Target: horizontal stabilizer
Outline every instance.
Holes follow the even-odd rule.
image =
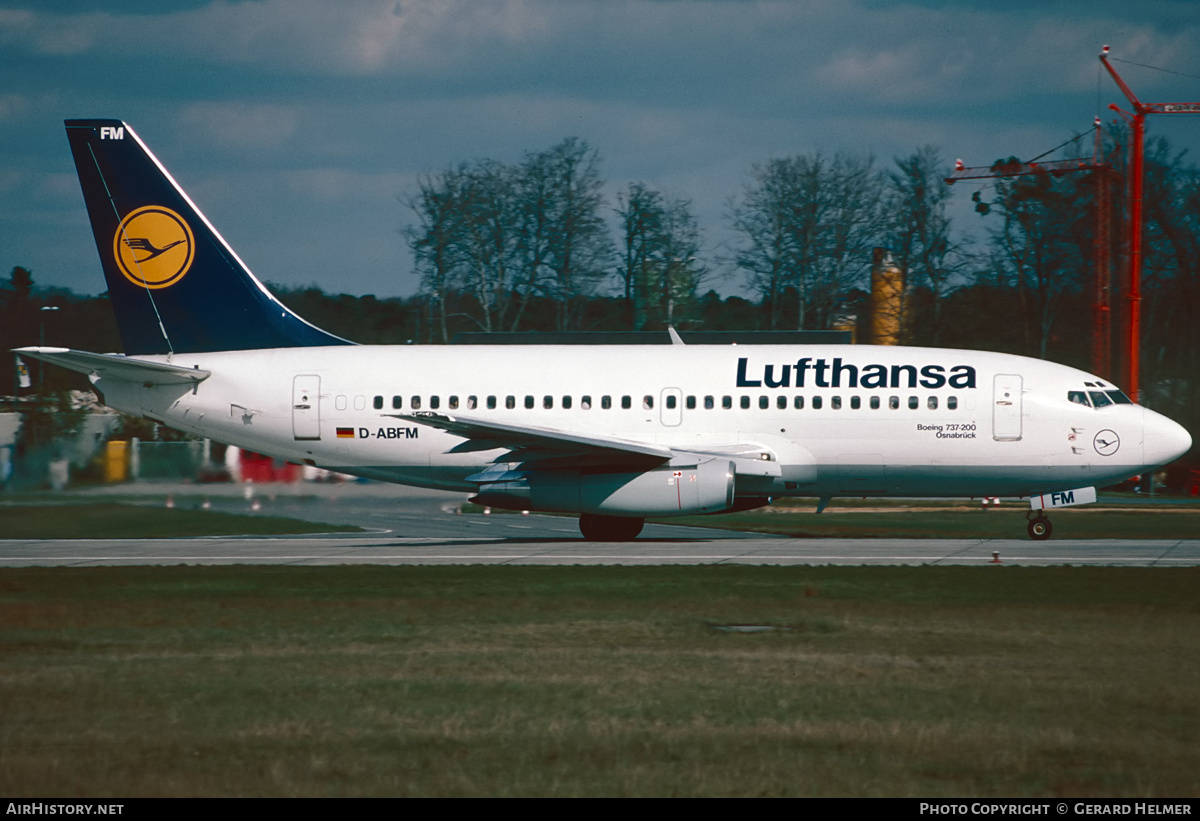
[[[147,361],[116,354],[100,354],[63,348],[45,347],[27,347],[14,350],[19,354],[61,366],[97,379],[112,379],[151,385],[184,384],[201,382],[211,375],[210,371],[197,368],[189,368],[163,363]]]

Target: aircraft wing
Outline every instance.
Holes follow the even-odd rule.
[[[413,421],[463,437],[466,441],[448,451],[458,453],[505,448],[513,452],[516,459],[575,456],[591,457],[607,463],[650,466],[667,462],[676,454],[671,448],[659,445],[530,426],[514,425],[431,412],[385,415]]]
[[[548,468],[560,460],[567,460],[575,466],[581,464],[622,466],[638,470],[647,470],[679,458],[692,463],[718,458],[732,462],[741,475],[781,476],[779,463],[766,457],[759,446],[751,444],[736,444],[683,450],[662,445],[539,427],[507,424],[433,412],[384,415],[416,422],[440,429],[464,438],[464,442],[450,449],[450,454],[507,448],[511,458],[494,460],[536,462]]]
[[[117,354],[99,354],[63,348],[47,347],[26,347],[13,350],[15,353],[35,359],[52,363],[74,371],[86,374],[94,380],[100,378],[113,379],[141,383],[147,385],[188,384],[200,382],[212,375],[210,371],[136,359]]]

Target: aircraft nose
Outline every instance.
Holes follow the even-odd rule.
[[[1159,466],[1175,460],[1188,451],[1192,445],[1192,437],[1184,427],[1162,415],[1147,409],[1144,420],[1144,460],[1147,466]]]

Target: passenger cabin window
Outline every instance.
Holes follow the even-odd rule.
[[[347,406],[347,397],[344,395],[337,395],[335,398],[335,409],[341,411],[346,410]]]
[[[459,396],[453,395],[448,398],[448,408],[453,409],[457,409],[459,406]]]
[[[524,401],[524,407],[527,409],[533,409],[535,406],[535,397],[531,395],[526,395]]]
[[[611,409],[612,405],[612,401],[611,396],[607,395],[603,395],[601,401],[601,408],[606,410]]]
[[[952,410],[957,409],[958,405],[958,398],[955,396],[951,396],[947,398],[946,405],[947,409]]]
[[[693,410],[697,407],[696,398],[694,395],[689,395],[686,399],[686,409]]]
[[[497,397],[494,395],[489,395],[486,400],[486,405],[487,409],[491,410],[497,408]]]
[[[778,396],[777,399],[777,409],[782,410],[787,410],[787,396]]]
[[[467,398],[467,402],[466,407],[470,410],[475,410],[477,407],[477,397],[472,395]]]
[[[704,407],[707,411],[715,408],[715,398],[711,395],[706,395],[704,398]]]
[[[740,405],[741,409],[750,409],[750,397],[744,395],[740,397]]]
[[[376,395],[373,400],[373,407],[378,410],[384,408],[384,399],[382,395]]]
[[[623,395],[621,399],[621,409],[631,409],[632,405],[632,401],[631,396],[627,395]]]
[[[831,396],[831,409],[840,410],[842,406],[842,400],[839,395]]]
[[[915,396],[910,396],[908,399],[908,405],[909,409],[915,410],[919,408],[920,403],[919,401],[919,397]]]
[[[554,400],[552,396],[546,395],[543,399],[543,409],[553,409],[554,405]]]
[[[572,397],[568,395],[564,395],[562,398],[561,408],[566,409],[571,409],[572,405]]]
[[[665,402],[666,408],[672,410],[676,409],[677,405],[677,398],[674,394],[666,396]]]
[[[403,400],[401,396],[395,395],[392,398],[392,408],[397,410],[402,409],[403,405]]]
[[[722,408],[727,410],[733,408],[732,400],[731,396],[725,395],[722,399]]]
[[[879,409],[881,404],[879,396],[871,396],[869,403],[871,409]]]
[[[795,410],[802,410],[805,404],[803,396],[798,395],[794,397],[793,405]]]
[[[935,396],[930,396],[927,401],[927,405],[928,409],[933,410],[937,410],[938,406],[938,398]]]
[[[505,405],[506,409],[515,409],[516,405],[516,401],[515,396],[509,394],[506,398]]]
[[[430,396],[430,409],[438,409],[440,406],[440,397],[436,395]]]
[[[812,409],[817,410],[821,409],[823,405],[823,398],[820,396],[813,396],[811,404]]]
[[[366,400],[365,396],[361,395],[356,395],[354,398],[354,406],[356,410],[364,410],[366,406]]]
[[[856,395],[850,398],[850,407],[855,410],[860,409],[861,405],[861,398]]]
[[[890,396],[888,402],[889,409],[895,410],[900,408],[900,401],[899,397],[895,396]]]
[[[581,402],[580,406],[581,410],[590,410],[592,403],[592,399],[590,395],[585,395],[581,397]]]
[[[414,410],[419,410],[421,407],[421,397],[415,395],[411,397],[410,404],[410,408]]]
[[[654,398],[650,395],[645,395],[643,398],[643,402],[642,406],[644,410],[648,410],[653,409],[654,403]]]

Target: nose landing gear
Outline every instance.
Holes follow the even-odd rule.
[[[1030,511],[1027,515],[1027,531],[1030,538],[1034,540],[1045,540],[1049,538],[1052,532],[1052,526],[1050,520],[1040,511],[1036,511],[1036,517],[1032,515],[1035,511]]]

